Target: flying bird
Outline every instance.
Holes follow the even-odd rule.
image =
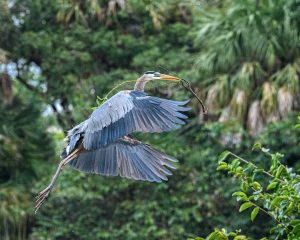
[[[172,174],[170,170],[177,168],[174,164],[177,160],[137,140],[130,135],[134,132],[164,132],[179,128],[182,125],[186,123],[182,120],[188,117],[182,113],[191,109],[183,106],[189,101],[174,101],[148,95],[144,91],[146,83],[153,80],[179,81],[179,78],[153,71],[146,71],[135,83],[134,90],[125,90],[117,93],[96,109],[92,113],[89,118],[68,131],[66,139],[67,141],[67,146],[61,155],[61,160],[55,174],[47,188],[46,188],[38,194],[35,209],[35,213],[49,196],[56,180],[65,165],[68,164],[73,168],[83,172],[108,176],[119,176],[131,179],[155,182],[160,182],[163,180],[167,180],[167,176]]]

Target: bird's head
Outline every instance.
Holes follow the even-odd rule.
[[[152,71],[148,71],[144,73],[140,78],[141,81],[145,81],[158,80],[175,81],[181,80],[180,79],[180,78],[164,74],[159,73],[159,72]]]
[[[158,80],[175,81],[179,81],[180,79],[181,78],[170,76],[171,75],[162,74],[158,72],[152,71],[147,71],[139,78],[138,79],[135,85],[134,90],[143,91],[144,91],[145,84],[149,81],[154,80]]]

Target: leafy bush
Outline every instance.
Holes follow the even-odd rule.
[[[270,239],[283,239],[294,240],[300,238],[300,175],[296,173],[294,169],[284,165],[281,161],[284,155],[277,152],[272,154],[269,149],[263,147],[259,142],[253,145],[252,150],[259,150],[270,160],[262,166],[249,161],[244,158],[237,155],[230,151],[224,151],[219,158],[217,170],[222,171],[226,171],[229,175],[234,176],[240,184],[240,189],[232,194],[237,200],[242,202],[239,208],[240,213],[245,211],[249,212],[251,221],[254,222],[259,214],[264,214],[271,218],[273,222],[269,232]],[[208,240],[245,240],[250,238],[240,234],[240,231],[228,232],[224,229],[220,230],[217,229],[206,238]],[[205,238],[198,237],[193,240],[200,240]],[[297,123],[296,128],[300,127]],[[267,239],[266,237],[261,239]]]

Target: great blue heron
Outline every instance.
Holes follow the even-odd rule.
[[[115,176],[119,175],[122,177],[153,182],[160,182],[168,178],[165,176],[173,174],[167,168],[176,169],[174,164],[177,160],[133,138],[129,134],[136,132],[163,132],[178,128],[185,123],[182,119],[188,118],[182,113],[191,109],[183,107],[188,101],[177,102],[147,95],[144,91],[145,84],[149,81],[154,80],[160,80],[179,81],[179,78],[152,71],[147,71],[136,81],[134,90],[129,90],[121,91],[113,96],[94,111],[89,118],[68,131],[67,138],[68,145],[64,150],[61,156],[62,159],[48,187],[41,191],[37,197],[35,213],[48,197],[52,189],[57,178],[65,165],[68,164],[75,169],[84,172],[109,176]]]

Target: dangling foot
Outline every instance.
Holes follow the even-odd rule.
[[[45,200],[47,200],[48,196],[49,197],[52,187],[48,186],[48,187],[44,189],[44,190],[40,192],[36,198],[37,198],[35,208],[34,207],[35,215],[40,207],[41,207]]]

